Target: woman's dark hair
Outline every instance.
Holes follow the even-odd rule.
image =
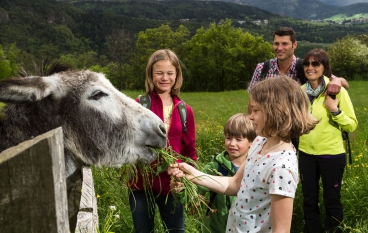
[[[330,63],[330,60],[328,54],[322,49],[312,49],[306,54],[303,60],[304,61],[308,61],[310,57],[314,57],[314,60],[319,62],[324,66],[324,70],[323,75],[329,77],[327,78],[331,78],[332,74]]]

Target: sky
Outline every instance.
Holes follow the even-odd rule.
[[[320,0],[320,1],[325,3],[327,4],[341,6],[345,6],[357,3],[362,3],[360,2],[368,3],[368,0]]]

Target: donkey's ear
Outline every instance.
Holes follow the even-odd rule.
[[[0,101],[7,103],[29,103],[39,101],[48,96],[56,89],[60,80],[56,76],[52,79],[49,77],[30,76],[28,77],[11,79],[2,81],[0,83]]]

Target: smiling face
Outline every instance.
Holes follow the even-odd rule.
[[[265,115],[258,103],[253,100],[252,95],[250,98],[250,104],[252,111],[250,117],[250,118],[253,122],[255,130],[257,135],[266,137],[268,135],[264,135],[263,130],[265,126]]]
[[[273,45],[273,49],[276,56],[278,60],[283,61],[290,59],[292,59],[292,58],[294,54],[294,50],[295,50],[297,46],[297,42],[292,42],[290,36],[288,35],[284,36],[280,36],[276,35],[274,37]]]
[[[225,148],[229,155],[230,160],[232,161],[235,159],[242,157],[246,157],[248,153],[249,148],[252,143],[246,138],[240,137],[234,137],[227,135],[225,137]]]
[[[316,60],[314,56],[310,56],[308,60],[304,61],[303,62],[304,72],[307,78],[311,84],[313,88],[317,88],[317,87],[321,81],[320,77],[324,74],[324,67],[322,63],[320,61]]]
[[[159,94],[169,93],[171,92],[171,88],[174,86],[176,78],[176,70],[175,66],[172,65],[171,61],[167,60],[166,61],[162,60],[164,61],[159,61],[154,64],[152,68],[152,73],[153,81],[152,79],[155,89],[155,91]]]

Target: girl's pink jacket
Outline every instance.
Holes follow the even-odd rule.
[[[167,146],[171,146],[174,151],[195,161],[197,161],[196,148],[196,143],[195,139],[196,135],[195,126],[195,121],[193,112],[190,106],[186,104],[187,112],[187,121],[186,123],[187,131],[183,133],[181,120],[177,105],[183,101],[178,98],[175,94],[172,98],[173,98],[174,107],[172,111],[171,121],[170,126],[168,132],[168,137]],[[151,183],[153,178],[152,190],[154,194],[164,196],[171,195],[170,188],[170,177],[166,171],[162,171],[158,176],[149,178]],[[159,117],[163,120],[164,118],[163,108],[163,104],[161,99],[155,91],[150,94],[151,102],[151,111],[155,113]],[[138,170],[138,177],[137,182],[133,182],[137,180],[134,178],[128,182],[128,186],[133,190],[137,190],[136,189],[144,191],[142,176]],[[156,160],[150,164],[155,168],[156,166],[157,160]],[[136,100],[138,103],[139,101],[137,98]]]

